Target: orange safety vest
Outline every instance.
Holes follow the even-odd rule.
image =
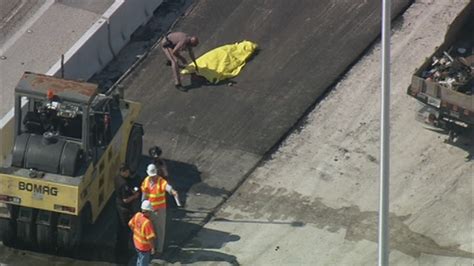
[[[166,180],[160,176],[158,178],[157,182],[156,182],[152,184],[151,181],[151,177],[147,176],[142,183],[141,188],[141,189],[143,193],[148,195],[147,199],[149,200],[151,204],[154,211],[155,211],[161,208],[166,208],[166,191],[165,189],[167,184],[168,184]]]
[[[153,226],[150,220],[142,213],[138,212],[131,219],[128,224],[131,229],[132,229],[133,233],[133,237],[135,248],[143,252],[146,252],[151,250],[153,246],[152,239],[156,237],[155,232],[154,234]]]

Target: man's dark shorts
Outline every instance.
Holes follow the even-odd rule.
[[[163,48],[167,48],[174,49],[175,48],[175,44],[174,44],[169,40],[167,36],[165,36],[161,43],[161,44]]]

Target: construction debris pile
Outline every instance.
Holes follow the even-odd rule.
[[[470,48],[458,47],[456,48],[452,47],[446,51],[444,51],[442,55],[438,57],[434,56],[432,59],[432,63],[427,70],[422,73],[423,78],[436,82],[440,85],[456,91],[470,95],[474,95],[474,47]]]

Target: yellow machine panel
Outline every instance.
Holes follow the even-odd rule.
[[[55,183],[50,182],[40,179],[26,178],[12,175],[0,174],[0,179],[2,183],[0,187],[0,194],[4,197],[8,197],[8,202],[12,204],[58,212],[77,215],[78,209],[78,187]]]

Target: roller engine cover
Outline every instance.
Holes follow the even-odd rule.
[[[81,150],[79,144],[54,136],[53,136],[47,132],[43,135],[39,135],[27,133],[22,134],[16,138],[13,154],[12,163],[13,166],[29,169],[34,169],[45,172],[70,176],[74,176],[77,171],[81,157]]]
[[[12,155],[12,165],[15,166],[19,167],[23,167],[24,163],[25,154],[29,139],[32,134],[22,134],[18,136],[17,135],[15,142]]]

